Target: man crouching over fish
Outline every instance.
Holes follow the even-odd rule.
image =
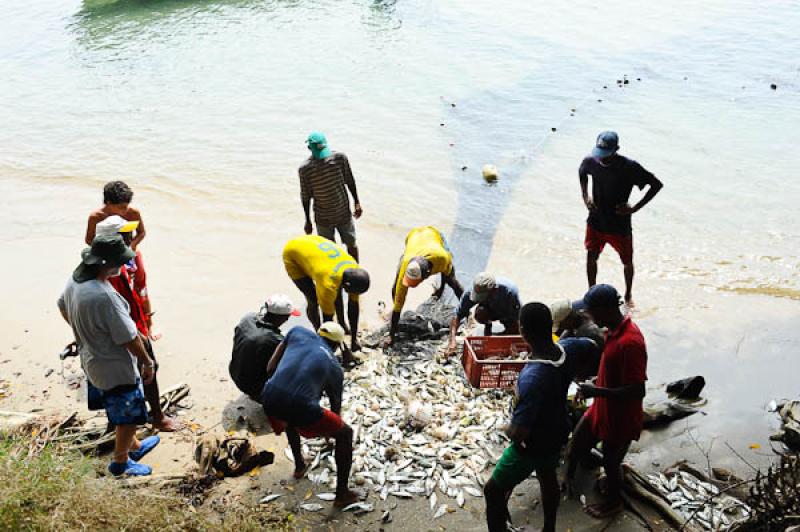
[[[515,390],[515,405],[510,424],[505,431],[512,442],[503,453],[484,489],[488,528],[490,532],[506,531],[510,516],[506,504],[511,491],[535,471],[540,487],[544,519],[543,531],[554,531],[560,496],[557,473],[561,452],[570,431],[567,409],[567,390],[584,358],[591,355],[594,345],[590,340],[583,338],[569,338],[554,344],[552,334],[553,321],[550,310],[546,305],[537,302],[524,305],[519,314],[520,332],[531,350],[531,360],[521,371]]]
[[[343,371],[334,354],[337,348],[341,348],[345,335],[343,328],[335,322],[326,322],[321,325],[317,334],[299,325],[291,329],[276,350],[267,367],[267,374],[271,376],[264,386],[261,396],[261,402],[275,433],[279,434],[285,430],[295,463],[294,478],[299,479],[305,475],[307,467],[302,454],[300,435],[307,438],[332,437],[335,442],[335,458],[337,470],[337,482],[334,506],[340,508],[357,501],[359,496],[347,487],[352,461],[352,446],[353,430],[340,418],[343,389]],[[323,408],[319,403],[324,391],[330,402],[330,410]]]

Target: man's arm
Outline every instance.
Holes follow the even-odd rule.
[[[648,190],[645,194],[635,205],[631,206],[625,204],[617,206],[617,214],[623,215],[632,214],[638,211],[651,201],[663,187],[663,183],[651,173],[634,161],[629,171],[633,174],[632,180],[641,190],[644,186],[648,186]]]
[[[663,187],[663,183],[658,179],[654,176],[653,176],[647,191],[640,201],[635,204],[631,209],[631,213],[637,212],[647,204],[660,192]]]
[[[267,376],[271,377],[274,373],[285,351],[285,343],[283,340],[276,348],[274,352],[267,365]]]
[[[138,210],[131,208],[130,210],[133,215],[131,218],[134,220],[138,220],[139,224],[136,230],[136,235],[133,239],[131,243],[131,248],[136,251],[137,247],[146,236],[146,230],[140,213]]]
[[[530,429],[526,427],[510,424],[505,428],[505,433],[509,438],[511,440],[516,443],[522,443],[529,437],[530,433]]]
[[[301,202],[304,210],[305,218],[305,223],[304,230],[306,234],[311,234],[313,230],[310,214],[311,201],[312,195],[310,184],[301,169],[298,173],[300,182],[301,192]]]
[[[330,403],[331,411],[338,415],[341,415],[343,387],[343,374],[337,382],[329,382],[326,388],[326,395],[328,396]]]
[[[462,320],[467,317],[472,306],[472,302],[469,296],[469,292],[465,292],[460,299],[459,305],[450,323],[450,330],[449,341],[447,351],[450,355],[456,346],[456,337],[458,329]]]
[[[579,178],[583,201],[587,208],[591,211],[595,210],[596,208],[592,198],[589,195],[588,189],[589,179],[589,175],[585,169],[583,162],[579,169]]]
[[[86,233],[85,237],[85,241],[87,245],[91,245],[96,233],[96,226],[99,221],[99,217],[97,213],[91,213],[88,219]]]
[[[628,400],[633,400],[645,398],[646,392],[644,383],[637,383],[615,388],[609,388],[599,387],[593,384],[588,383],[580,384],[580,392],[585,398],[600,397]]]
[[[154,371],[155,367],[154,362],[149,356],[142,341],[141,337],[137,334],[133,340],[124,344],[127,349],[138,361],[143,369],[141,373],[143,384],[150,384],[154,377]]]
[[[356,185],[347,157],[342,154],[343,167],[345,183],[353,198],[354,204],[354,212],[353,214],[356,219],[360,218],[363,212],[361,207]]]

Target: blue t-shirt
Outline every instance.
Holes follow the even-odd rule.
[[[538,360],[529,362],[522,370],[517,383],[518,399],[512,415],[511,424],[527,428],[531,431],[529,437],[522,443],[524,451],[549,453],[558,450],[566,441],[570,432],[567,405],[567,392],[582,358],[591,355],[594,345],[590,340],[583,338],[569,338],[557,342],[562,351],[562,357],[557,361]]]
[[[490,318],[494,321],[516,321],[519,315],[520,305],[519,292],[517,286],[509,280],[498,276],[496,279],[496,290],[492,291],[486,300],[481,304],[489,310]],[[460,321],[467,317],[472,307],[479,304],[472,299],[472,289],[463,291],[457,311],[457,319]]]
[[[267,415],[275,417],[295,427],[303,427],[315,423],[322,417],[323,411],[319,403],[323,392],[328,396],[332,410],[337,411],[341,408],[344,375],[341,367],[327,343],[314,332],[297,325],[289,331],[284,340],[285,350],[273,376],[265,384],[261,396],[262,404]]]

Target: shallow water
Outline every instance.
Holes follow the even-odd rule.
[[[708,409],[725,415],[742,408],[759,419],[758,433],[768,425],[759,407],[774,395],[796,395],[797,349],[800,232],[796,225],[800,186],[794,176],[800,124],[800,10],[795,2],[687,1],[656,5],[629,1],[561,3],[497,2],[176,0],[37,0],[5,6],[0,21],[0,225],[3,294],[15,303],[0,311],[8,331],[36,326],[54,348],[66,334],[51,307],[80,250],[85,216],[99,202],[102,183],[119,176],[134,186],[151,235],[144,243],[168,351],[195,351],[224,368],[232,323],[270,290],[295,293],[282,275],[279,259],[283,242],[303,227],[295,170],[307,153],[302,140],[311,129],[325,130],[333,147],[350,155],[366,213],[358,228],[365,265],[373,272],[373,287],[362,315],[374,322],[376,300],[386,298],[404,234],[410,227],[433,223],[448,233],[463,280],[485,267],[518,281],[526,300],[578,297],[584,288],[582,237],[585,213],[578,192],[577,167],[600,129],[613,128],[620,132],[622,150],[663,179],[666,187],[653,203],[635,216],[638,316],[651,344],[650,376],[655,382],[705,371],[716,400]],[[601,280],[621,283],[621,271],[613,256],[601,260]],[[502,176],[494,187],[481,181],[480,167],[496,163]],[[752,330],[773,332],[752,345],[737,336]]]

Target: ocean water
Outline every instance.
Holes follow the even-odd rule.
[[[332,148],[349,154],[366,213],[359,223],[364,261],[374,270],[375,297],[385,299],[406,230],[431,223],[447,231],[463,282],[485,267],[517,280],[528,298],[578,297],[584,288],[582,237],[585,217],[576,172],[599,130],[614,129],[620,133],[623,154],[638,160],[666,183],[663,192],[635,218],[640,316],[654,346],[650,374],[664,379],[702,370],[714,375],[725,405],[736,404],[744,383],[769,380],[746,394],[751,415],[770,393],[796,393],[796,383],[782,368],[797,370],[795,320],[800,314],[800,231],[797,227],[800,181],[795,177],[800,143],[800,6],[794,1],[608,2],[285,0],[36,0],[3,5],[0,28],[0,240],[15,269],[56,252],[59,271],[34,266],[20,278],[6,261],[3,291],[30,309],[49,308],[80,248],[85,215],[99,203],[101,184],[118,177],[134,186],[151,235],[145,243],[165,323],[180,319],[190,298],[201,301],[207,325],[218,308],[246,310],[241,294],[279,285],[280,275],[258,284],[259,268],[279,272],[281,244],[302,229],[296,169],[308,154],[303,141],[310,130],[326,131]],[[601,261],[601,279],[621,284],[621,270],[611,253]],[[488,162],[498,167],[501,179],[492,187],[481,180],[480,168]],[[228,324],[203,338],[222,349],[230,339]],[[233,263],[244,289],[234,288],[228,273]],[[727,370],[731,359],[745,365],[735,376]],[[753,328],[758,341],[752,343],[739,333]]]

